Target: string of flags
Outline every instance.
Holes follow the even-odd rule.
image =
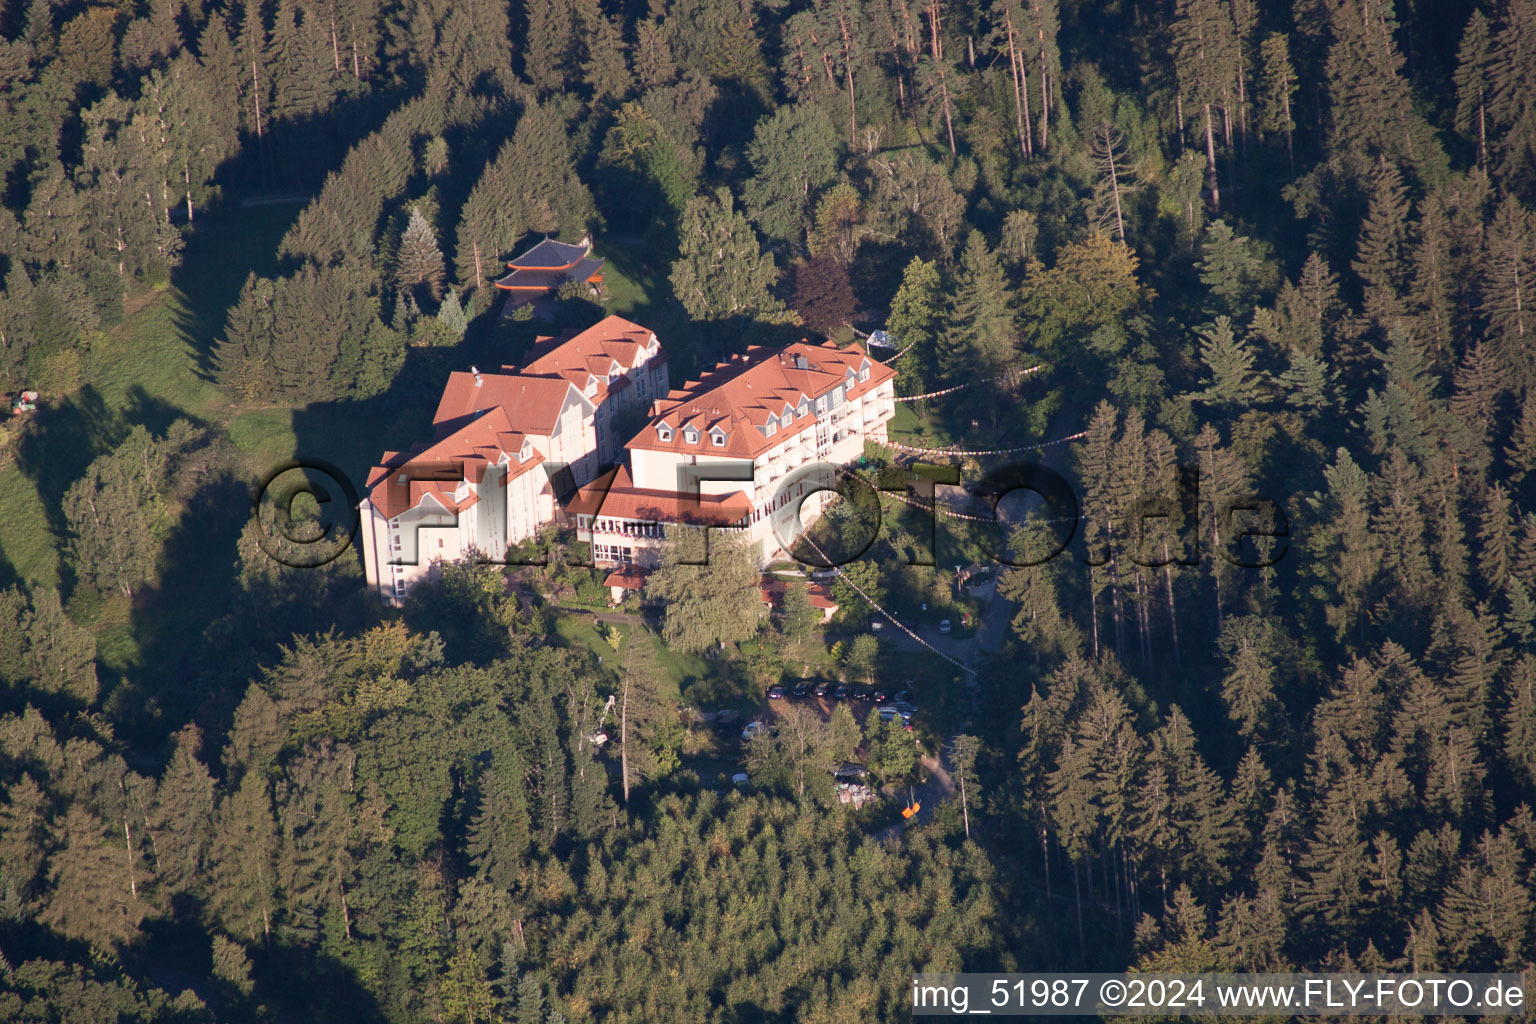
[[[972,385],[984,383],[995,380],[1009,379],[1029,375],[1044,368],[1044,364],[1039,364],[1030,368],[1014,373],[1004,374],[976,381],[969,381],[951,387],[917,395],[896,397],[895,402],[909,402],[944,396],[961,390]]]
[[[969,674],[974,676],[976,672],[970,667],[940,651],[909,628],[873,599],[836,565],[831,565],[832,561],[811,538],[808,532],[802,531],[801,536],[829,566],[833,572],[853,589],[866,603],[887,620],[925,648]]]
[[[889,365],[904,355],[914,347],[917,342],[913,342],[893,355],[881,361],[882,365]]]
[[[962,456],[994,456],[1011,454],[1027,451],[1037,451],[1078,440],[1087,436],[1088,431],[1083,431],[1056,440],[1035,444],[1000,449],[982,450],[970,450],[952,446],[935,448],[928,448],[908,445],[892,441],[883,442],[886,447],[909,453],[923,455]]]
[[[881,494],[923,511],[934,512],[949,517],[970,521],[998,524],[999,520],[994,516],[978,516],[956,512],[941,503],[930,505],[914,500],[899,492],[881,490]],[[1035,521],[1040,525],[1056,525],[1086,520],[1085,514],[1077,517],[1072,517]]]

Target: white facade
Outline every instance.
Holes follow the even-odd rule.
[[[360,502],[360,535],[366,579],[386,603],[399,604],[412,585],[432,575],[440,564],[474,556],[500,561],[510,547],[536,535],[540,527],[554,518],[554,503],[551,485],[536,451],[528,450],[528,461],[522,464],[504,455],[496,464],[481,466],[478,483],[470,472],[455,484],[444,480],[442,492],[427,490],[417,504],[391,517],[369,497]],[[389,470],[396,475],[395,486],[409,486],[410,463]]]

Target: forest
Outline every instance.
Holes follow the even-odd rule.
[[[849,1022],[903,1018],[916,971],[1522,971],[1536,959],[1536,77],[1536,0],[461,0],[8,0],[0,5],[0,388],[14,401],[0,427],[0,1019],[19,1022]],[[1038,460],[1070,478],[1082,515],[1064,552],[1061,524],[1022,512],[1005,538],[945,513],[908,496],[831,586],[840,610],[824,628],[802,603],[708,631],[682,612],[756,597],[752,568],[667,569],[654,590],[662,628],[593,631],[584,603],[604,589],[562,538],[545,538],[538,599],[519,601],[500,566],[451,565],[397,611],[370,599],[354,554],[316,569],[286,569],[260,547],[251,484],[295,453],[334,460],[360,481],[377,453],[423,436],[449,371],[511,362],[551,325],[502,311],[493,282],[512,253],[544,236],[591,240],[609,264],[604,296],[562,289],[555,330],[622,313],[663,338],[675,383],[748,346],[888,331],[904,405],[864,476],[923,462],[976,481],[1005,464]],[[966,793],[906,827],[840,809],[824,770],[861,742],[888,783],[921,777],[899,727],[861,737],[836,715],[751,756],[752,788],[724,787],[691,708],[749,704],[809,665],[885,683],[922,670],[935,716],[916,735],[969,781]],[[953,599],[955,567],[997,551],[1007,635],[974,664],[903,660],[869,639],[870,601],[909,621]],[[637,726],[621,754],[591,741],[611,697],[634,690]],[[1232,511],[1259,495],[1284,516],[1284,536],[1243,536]],[[828,521],[867,524],[870,509],[848,501]]]

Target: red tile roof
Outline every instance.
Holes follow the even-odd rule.
[[[610,587],[620,587],[633,590],[642,588],[651,571],[641,567],[631,565],[614,570],[604,579],[604,585]]]
[[[505,371],[537,376],[563,378],[584,392],[590,378],[597,378],[596,401],[602,401],[609,392],[608,377],[616,362],[621,373],[633,368],[639,355],[648,348],[654,335],[650,330],[617,316],[609,316],[592,327],[575,335],[562,338],[541,338],[535,344],[521,370],[505,367]],[[615,383],[614,390],[628,385],[627,379]],[[653,360],[665,359],[664,351],[659,350]]]
[[[896,371],[869,358],[856,342],[841,350],[830,341],[819,346],[801,342],[776,351],[757,346],[717,366],[697,381],[690,381],[654,404],[651,422],[627,444],[629,448],[754,458],[816,422],[814,411],[801,417],[797,409],[802,398],[813,402],[848,381],[850,368],[855,374],[846,395],[851,398],[861,397],[895,377]],[[770,416],[781,418],[787,405],[795,415],[770,436],[764,432]],[[673,430],[671,441],[661,441],[657,427],[662,422]],[[696,442],[685,441],[684,427],[691,425],[699,432]],[[710,437],[713,429],[725,433],[725,444],[717,446]],[[869,380],[857,381],[858,370],[868,364]]]
[[[504,408],[513,429],[526,433],[549,436],[555,428],[561,410],[573,388],[570,382],[559,378],[490,373],[479,373],[480,383],[476,382],[477,375],[469,372],[453,372],[432,420],[440,429],[457,430],[482,410]],[[590,403],[577,389],[577,397],[584,402]]]
[[[838,607],[832,598],[830,589],[823,584],[815,583],[794,583],[764,577],[759,588],[764,603],[776,607],[781,606],[785,592],[791,587],[806,587],[812,607],[822,610],[834,610]]]
[[[513,480],[545,461],[542,455],[530,446],[527,460],[519,460],[527,436],[512,429],[506,410],[497,407],[429,446],[419,446],[407,452],[386,452],[380,465],[372,468],[367,480],[370,502],[389,519],[418,506],[429,496],[449,512],[464,511],[480,499],[473,493],[457,503],[453,496],[460,482],[467,479],[478,484],[489,467],[499,462],[504,454],[508,457],[505,480]],[[400,481],[402,467],[408,467],[405,482]]]
[[[740,491],[727,495],[691,495],[678,492],[636,488],[627,468],[622,467],[605,474],[579,490],[577,496],[568,503],[568,511],[573,515],[591,515],[643,522],[725,526],[737,524],[750,517],[753,510],[750,500]]]

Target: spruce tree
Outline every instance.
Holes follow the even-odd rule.
[[[396,282],[402,287],[411,288],[424,284],[434,301],[440,296],[443,282],[444,270],[443,256],[434,231],[419,207],[413,206],[396,255]]]
[[[195,726],[188,725],[177,734],[171,761],[157,788],[149,822],[155,857],[155,868],[164,892],[170,893],[187,892],[203,884],[205,861],[211,844],[214,824],[214,785],[212,777],[199,759],[200,735]]]
[[[989,381],[988,388],[995,393],[1003,390],[1003,384],[994,380],[1016,357],[1016,330],[1010,304],[1010,290],[997,258],[989,249],[981,233],[973,231],[968,239],[956,273],[952,298],[943,316],[936,369],[942,382],[951,384]]]
[[[1468,20],[1462,35],[1454,76],[1457,99],[1455,126],[1474,141],[1478,167],[1486,170],[1488,155],[1488,104],[1490,91],[1491,39],[1488,20],[1481,10],[1474,10]]]
[[[1205,389],[1191,396],[1216,405],[1244,407],[1253,404],[1260,396],[1260,379],[1254,367],[1255,356],[1244,340],[1237,338],[1229,317],[1221,314],[1208,329],[1201,333],[1200,355],[1208,373],[1208,383]]]

